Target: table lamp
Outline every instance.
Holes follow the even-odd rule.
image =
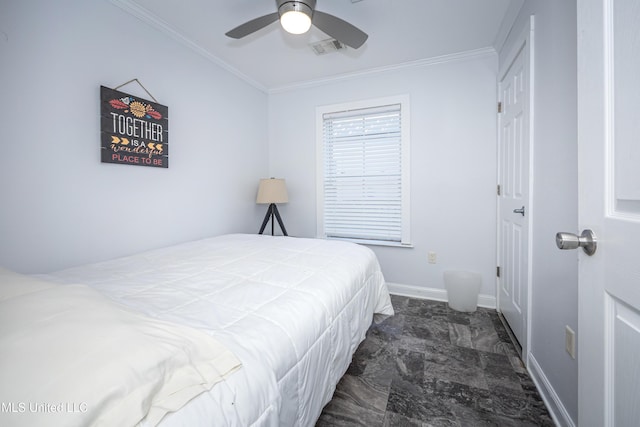
[[[256,202],[258,204],[269,204],[267,211],[260,229],[259,234],[263,234],[266,225],[271,219],[271,232],[274,236],[274,215],[277,220],[284,236],[288,236],[280,215],[277,208],[276,203],[288,203],[288,195],[284,179],[269,178],[260,180]]]

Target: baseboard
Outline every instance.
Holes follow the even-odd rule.
[[[539,392],[539,393],[545,404],[556,425],[562,427],[576,427],[575,423],[561,401],[533,355],[529,352],[527,359],[527,367],[530,375]]]
[[[393,283],[387,282],[387,286],[391,294],[416,298],[448,302],[447,294],[447,290],[443,289]],[[480,294],[478,298],[478,306],[482,307],[496,309],[496,300],[495,296],[483,294]]]

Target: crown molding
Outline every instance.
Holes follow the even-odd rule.
[[[487,57],[496,56],[498,52],[492,47],[488,47],[468,51],[428,58],[396,64],[388,66],[374,68],[358,72],[342,74],[320,79],[305,81],[277,87],[267,90],[268,94],[272,94],[314,87],[336,82],[360,78],[373,75],[399,71],[405,69],[426,67],[439,64],[480,58]]]
[[[500,52],[504,46],[504,45],[512,30],[516,20],[524,4],[524,0],[515,0],[510,2],[509,6],[496,36],[493,46],[496,51]]]
[[[268,94],[272,94],[309,88],[337,82],[350,80],[368,76],[393,72],[405,69],[424,67],[444,63],[467,60],[497,55],[496,49],[489,47],[417,60],[350,73],[341,74],[328,77],[268,88],[204,49],[198,44],[175,30],[166,22],[131,0],[108,0],[113,4],[127,13],[152,26],[189,49],[239,78],[255,88]]]
[[[193,41],[178,32],[162,19],[130,0],[110,0],[111,3],[133,16],[152,26],[176,41],[208,60],[239,78],[254,87],[266,93],[268,89],[256,81],[209,52]]]

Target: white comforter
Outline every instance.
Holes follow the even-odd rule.
[[[152,318],[132,311],[107,299],[97,291],[85,285],[56,285],[0,269],[0,426],[24,426],[133,426],[146,417],[147,422],[155,425],[169,412],[175,411],[241,367],[239,360],[213,337],[192,328]]]
[[[195,398],[179,411],[166,416],[162,424],[168,426],[188,425],[243,426],[312,426],[333,393],[335,386],[348,367],[352,354],[363,339],[375,313],[392,316],[393,312],[386,286],[376,258],[370,249],[354,244],[336,241],[255,235],[229,235],[188,243],[115,260],[67,270],[45,276],[49,281],[86,283],[114,300],[151,316],[204,330],[232,351],[242,363],[242,368],[218,384],[209,392]]]

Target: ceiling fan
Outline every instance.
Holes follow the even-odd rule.
[[[236,39],[242,38],[279,20],[286,31],[295,34],[302,34],[309,30],[311,23],[325,33],[346,45],[356,49],[360,47],[367,40],[368,35],[353,25],[341,19],[330,14],[315,10],[316,0],[301,0],[297,1],[285,0],[276,0],[277,8],[276,12],[259,17],[242,24],[226,33],[226,36]]]

